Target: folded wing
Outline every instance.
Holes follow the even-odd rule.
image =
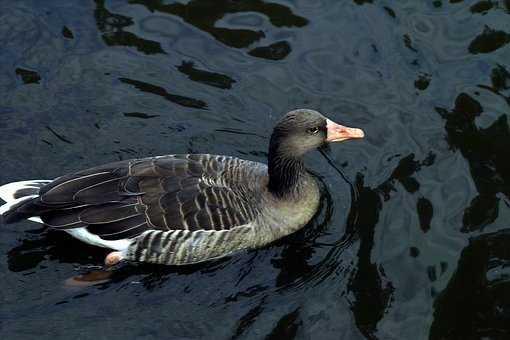
[[[41,189],[39,198],[34,202],[43,221],[53,228],[66,229],[86,227],[88,231],[106,240],[116,240],[135,237],[147,230],[228,230],[234,227],[246,224],[255,218],[256,212],[250,199],[243,194],[242,188],[228,181],[229,172],[235,171],[236,159],[222,156],[200,155],[174,155],[169,156],[117,162],[82,171],[59,178]]]

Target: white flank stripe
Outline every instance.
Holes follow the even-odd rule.
[[[29,218],[28,219],[28,220],[36,223],[44,224],[44,223],[39,216],[34,216]]]
[[[89,232],[86,228],[82,227],[83,228],[77,228],[64,230],[72,236],[88,244],[101,247],[117,250],[124,250],[128,247],[131,242],[131,239],[113,240],[106,240],[102,239],[98,236]]]

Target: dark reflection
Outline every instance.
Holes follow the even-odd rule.
[[[21,241],[21,244],[13,248],[7,253],[9,270],[16,272],[26,271],[38,267],[44,260],[57,260],[64,263],[77,263],[83,265],[93,263],[98,264],[102,264],[107,251],[101,248],[88,245],[71,237],[67,233],[53,230],[44,227],[27,232],[32,236]]]
[[[240,317],[233,335],[230,339],[242,339],[246,330],[250,328],[253,324],[257,318],[263,311],[263,305],[265,304],[265,300],[263,297],[254,308],[249,309],[247,313]]]
[[[506,90],[510,89],[510,72],[509,72],[501,65],[497,65],[497,67],[492,70],[491,75],[492,89],[497,93],[499,93],[499,91]]]
[[[472,40],[468,48],[469,52],[473,54],[485,53],[489,53],[494,51],[502,47],[510,42],[510,34],[500,30],[495,30],[485,25],[483,32]]]
[[[37,72],[24,69],[20,68],[16,68],[15,73],[19,76],[20,76],[23,82],[23,83],[28,84],[33,83],[38,84],[41,79],[40,75]]]
[[[388,180],[379,185],[378,189],[383,195],[386,201],[390,198],[389,193],[396,190],[394,186],[394,180],[398,181],[408,193],[414,193],[418,191],[420,187],[419,182],[412,176],[424,166],[430,166],[434,163],[435,156],[433,153],[429,153],[429,155],[422,161],[415,160],[415,155],[411,154],[401,159]]]
[[[420,197],[417,203],[417,210],[419,218],[420,226],[424,233],[430,230],[431,222],[433,215],[433,207],[431,202],[427,199],[423,197]]]
[[[388,14],[389,15],[393,18],[396,18],[396,14],[394,10],[387,6],[383,6],[383,8]]]
[[[510,13],[510,1],[508,0],[503,0],[499,1],[495,0],[483,0],[473,4],[470,8],[470,12],[484,15],[488,13],[488,11],[495,9],[503,9]]]
[[[367,3],[373,3],[373,0],[353,0],[355,4],[359,5],[363,5]]]
[[[437,279],[436,269],[435,266],[431,265],[427,267],[427,273],[428,277],[431,282],[435,282]]]
[[[73,142],[68,139],[64,136],[56,132],[55,130],[48,126],[46,126],[46,129],[52,133],[57,139],[65,143],[69,144],[73,144]]]
[[[272,260],[271,262],[274,267],[279,269],[280,271],[276,279],[276,287],[284,287],[310,274],[313,269],[313,267],[309,265],[307,260],[313,255],[313,250],[310,244],[306,244],[305,233],[299,233],[298,235],[294,235],[285,240],[294,243],[293,245],[284,246],[280,257]]]
[[[225,299],[225,303],[229,303],[238,301],[244,298],[254,297],[267,290],[270,287],[266,285],[254,285],[243,291],[239,291],[229,296]],[[252,258],[247,262],[250,267],[241,270],[242,274],[238,282],[242,280],[250,271],[251,273],[251,267],[254,263],[253,262],[256,256],[252,256]],[[256,252],[251,253],[256,255]],[[245,321],[249,321],[246,318]]]
[[[140,81],[127,78],[118,78],[121,82],[132,85],[139,90],[143,92],[151,93],[162,97],[169,101],[182,106],[200,109],[207,109],[207,104],[203,101],[188,97],[172,94],[168,92],[162,87],[157,86],[152,84]]]
[[[125,263],[114,269],[107,285],[128,281],[136,277],[138,282],[147,290],[150,291],[160,288],[168,281],[173,274],[182,275],[189,275],[197,272],[204,273],[215,271],[226,266],[231,262],[229,256],[212,261],[184,266],[170,266],[141,263]]]
[[[126,112],[128,113],[124,113],[124,116],[128,117],[146,119],[155,118],[161,116],[159,115],[153,115],[145,113],[139,112]]]
[[[240,129],[230,128],[224,128],[222,129],[215,129],[214,131],[222,133],[225,133],[239,135],[243,135],[256,136],[263,139],[267,137],[260,135],[256,133],[245,131]],[[267,159],[267,152],[263,152],[263,153],[259,155],[266,157]],[[243,152],[241,151],[242,154],[253,154],[252,151],[248,153],[247,152]],[[254,155],[258,155],[256,151]]]
[[[486,89],[492,92],[505,99],[509,106],[510,104],[510,94],[506,96],[501,92],[510,89],[510,73],[502,65],[498,65],[491,71],[491,80],[492,86],[482,85],[477,85],[481,88]]]
[[[268,18],[272,25],[279,27],[304,27],[309,21],[301,16],[294,15],[289,8],[281,4],[265,2],[260,0],[240,0],[236,1],[224,0],[192,0],[186,4],[180,3],[172,3],[166,4],[159,0],[130,0],[129,3],[141,4],[151,11],[157,11],[178,16],[188,23],[210,34],[216,39],[226,45],[236,48],[244,48],[266,36],[262,30],[255,31],[251,29],[231,28],[218,27],[217,22],[228,14],[256,12],[263,14]],[[264,58],[268,55],[282,58],[285,51],[290,51],[290,46],[283,46],[281,41],[277,47],[273,46],[274,53],[261,53],[257,52],[255,56]]]
[[[134,25],[133,19],[129,17],[109,12],[106,8],[105,4],[105,0],[95,0],[96,6],[94,13],[97,27],[102,34],[103,41],[110,46],[122,46],[135,47],[137,50],[146,54],[158,54],[156,53],[166,54],[159,42],[145,39],[139,37],[133,33],[124,30],[124,28]]]
[[[442,108],[435,109],[446,121],[445,127],[447,134],[447,141],[453,150],[459,150],[469,164],[469,169],[479,195],[472,200],[469,207],[464,210],[463,225],[462,231],[467,232],[480,229],[497,219],[499,199],[496,194],[501,193],[510,198],[510,163],[507,156],[510,145],[510,132],[506,115],[502,115],[486,128],[478,128],[474,120],[484,111],[482,107],[478,101],[466,93],[460,93],[456,99],[454,108],[449,111]]]
[[[275,43],[268,46],[258,47],[251,50],[248,53],[253,56],[266,59],[275,60],[280,60],[285,58],[291,52],[291,48],[289,43],[285,41],[281,41]]]
[[[497,3],[490,0],[484,0],[476,3],[471,6],[470,9],[471,12],[474,13],[486,14],[489,10],[493,9],[497,4]]]
[[[297,233],[277,242],[275,245],[279,246],[283,245],[283,248],[280,257],[271,260],[272,265],[280,270],[275,282],[277,287],[286,287],[301,280],[306,280],[314,270],[320,270],[320,267],[314,267],[308,264],[308,260],[313,256],[313,251],[311,239],[307,239],[305,232],[303,231]]]
[[[294,339],[300,326],[302,325],[302,321],[299,319],[300,309],[298,308],[290,313],[283,316],[278,322],[275,327],[269,335],[267,335],[265,339],[270,340],[290,339]]]
[[[193,62],[189,62],[183,61],[181,65],[177,67],[178,70],[189,77],[190,80],[205,84],[210,86],[217,87],[223,89],[229,89],[233,86],[231,85],[237,81],[225,75],[218,73],[211,72],[195,68]]]
[[[411,38],[408,34],[404,34],[403,37],[404,44],[407,48],[416,53],[418,52],[417,49],[412,46],[412,43]]]
[[[422,91],[427,89],[430,83],[430,75],[428,74],[422,74],[420,75],[419,75],[417,80],[415,80],[414,84],[415,88]]]
[[[70,39],[74,39],[74,36],[71,30],[66,26],[64,26],[62,30],[62,34],[65,38]]]
[[[430,331],[430,339],[508,339],[510,335],[510,284],[508,267],[510,263],[510,230],[506,230],[471,238],[469,245],[462,251],[456,271],[450,280],[447,287],[437,298],[434,304],[435,309],[433,322]]]
[[[394,289],[391,282],[386,282],[382,268],[375,263],[372,262],[371,255],[374,243],[374,230],[379,218],[379,213],[382,208],[382,202],[380,197],[374,189],[364,186],[363,177],[358,175],[356,183],[359,193],[359,197],[354,209],[359,209],[358,218],[356,223],[360,241],[356,269],[350,278],[347,287],[348,291],[352,292],[354,299],[350,301],[356,324],[358,328],[364,336],[370,339],[374,339],[377,328],[377,323],[381,320],[388,305]]]
[[[435,157],[431,152],[423,161],[416,161],[413,153],[401,159],[389,178],[374,189],[364,185],[362,174],[358,175],[355,183],[359,195],[352,209],[356,211],[351,213],[358,217],[351,222],[352,228],[356,230],[360,241],[356,269],[350,278],[347,289],[352,293],[354,299],[350,302],[357,326],[364,336],[370,339],[376,339],[377,324],[382,318],[391,301],[394,288],[392,284],[385,276],[383,267],[372,260],[372,251],[374,244],[374,233],[384,201],[391,199],[391,193],[396,191],[395,181],[399,182],[407,192],[412,194],[418,192],[420,187],[419,182],[412,176],[424,166],[432,165]],[[422,196],[417,202],[417,212],[421,222],[430,224],[433,213],[432,203]],[[411,248],[410,255],[414,257],[418,256],[420,250]]]

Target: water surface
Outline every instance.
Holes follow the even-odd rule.
[[[29,222],[2,226],[0,241],[0,332],[2,338],[101,339],[498,339],[510,338],[510,199],[510,126],[510,2],[505,0],[478,1],[280,0],[215,0],[163,1],[159,0],[13,1],[0,1],[0,152],[1,166],[0,183],[29,179],[50,179],[72,171],[121,159],[187,152],[226,154],[265,162],[269,134],[279,115],[301,106],[319,110],[334,120],[366,130],[366,140],[335,145],[307,156],[307,164],[320,180],[324,194],[320,212],[303,230],[265,248],[197,266],[174,268],[130,264],[115,271],[110,281],[90,287],[70,288],[64,283],[71,277],[89,272],[102,264],[105,252]],[[343,171],[356,190],[352,189],[330,162]]]

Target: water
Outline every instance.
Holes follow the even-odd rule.
[[[282,0],[260,1],[195,0],[174,2],[153,0],[5,1],[0,1],[0,135],[1,183],[27,179],[46,179],[114,160],[172,153],[203,152],[232,155],[257,161],[265,161],[269,133],[279,116],[292,108],[307,107],[320,110],[334,120],[366,130],[366,140],[335,145],[307,156],[307,165],[322,180],[324,195],[320,213],[304,230],[265,248],[206,264],[177,269],[134,264],[117,269],[109,282],[89,287],[71,288],[64,282],[71,277],[96,270],[107,252],[82,244],[61,233],[49,231],[28,221],[2,227],[0,242],[0,333],[3,338],[157,339],[501,339],[510,337],[510,208],[510,131],[507,119],[510,109],[510,2],[505,0],[477,1]],[[355,189],[351,188],[330,162],[344,173]]]

